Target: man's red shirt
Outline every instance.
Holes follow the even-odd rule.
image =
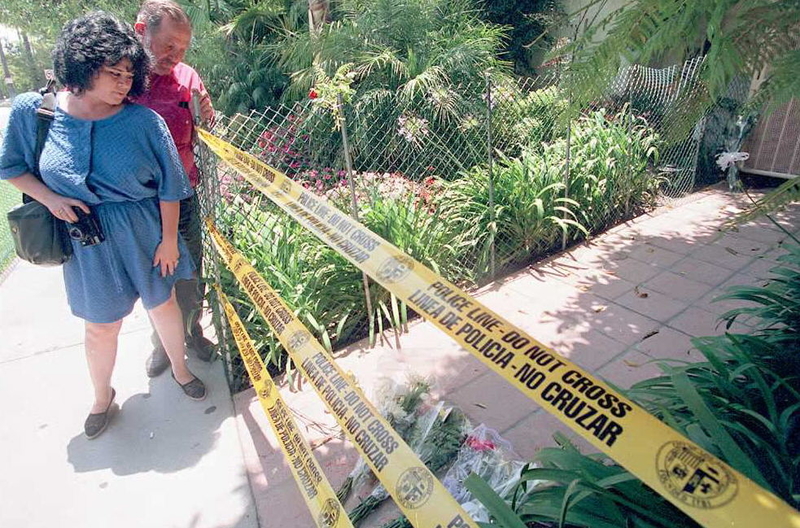
[[[194,69],[183,63],[178,63],[168,75],[151,75],[149,89],[142,95],[134,99],[134,102],[147,106],[159,114],[165,121],[173,138],[192,187],[196,186],[198,182],[198,172],[194,162],[193,147],[192,141],[194,129],[191,111],[192,90],[196,89],[205,94],[205,88],[200,77]]]

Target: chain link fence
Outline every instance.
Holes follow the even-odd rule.
[[[687,125],[681,114],[682,101],[697,88],[695,81],[701,58],[668,68],[654,69],[634,65],[622,70],[603,98],[568,120],[569,96],[557,74],[522,80],[487,73],[484,82],[405,94],[382,89],[356,95],[351,102],[334,110],[313,100],[219,119],[212,132],[327,198],[341,210],[355,216],[370,229],[453,282],[466,287],[482,284],[635,216],[659,204],[681,198],[695,187],[699,147],[709,118]],[[210,216],[330,350],[365,337],[383,339],[388,328],[400,333],[411,315],[404,305],[285,214],[200,145],[195,152],[203,179],[198,193],[203,216]],[[204,277],[221,285],[241,314],[269,366],[277,372],[287,368],[284,351],[206,240]],[[247,385],[245,370],[226,335],[225,322],[212,288],[205,289],[225,356],[232,389],[239,390]],[[0,274],[13,260],[13,246],[6,226],[0,224]],[[7,183],[0,183],[0,207],[4,212],[20,201],[19,193]],[[347,133],[350,170],[346,161],[343,131]]]
[[[6,182],[0,182],[0,284],[10,272],[15,258],[15,254],[13,242],[7,222],[6,213],[15,206],[21,203],[21,193],[14,187]],[[7,115],[3,114],[0,118],[0,145],[4,140],[5,128]],[[6,107],[0,107],[0,111],[7,111]]]
[[[564,117],[571,103],[556,74],[524,81],[487,74],[484,83],[431,90],[410,96],[385,90],[357,93],[351,102],[333,110],[315,100],[219,119],[213,133],[284,173],[364,223],[370,229],[448,279],[465,287],[482,284],[692,191],[705,118],[687,125],[680,112],[682,103],[695,89],[701,58],[668,68],[656,69],[632,66],[622,71],[604,97],[570,120]],[[388,328],[400,333],[413,313],[377,284],[364,280],[360,271],[285,214],[226,165],[208,159],[203,209],[214,214],[215,222],[330,350],[362,338],[381,339]],[[267,362],[277,371],[286,368],[284,351],[226,269],[214,271],[233,300]],[[248,381],[234,347],[227,347],[232,390],[244,388]],[[343,139],[346,135],[353,170],[348,172]]]

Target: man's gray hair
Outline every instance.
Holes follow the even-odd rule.
[[[185,24],[191,27],[191,23],[189,18],[180,6],[172,0],[145,0],[141,7],[137,16],[137,22],[141,22],[145,24],[149,31],[156,31],[165,17],[179,24]]]

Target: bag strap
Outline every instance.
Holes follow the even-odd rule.
[[[34,175],[41,180],[41,176],[39,170],[39,162],[49,130],[50,125],[54,118],[56,102],[56,95],[52,90],[52,84],[50,82],[43,90],[43,100],[36,112],[37,118],[37,133],[34,160]]]
[[[38,179],[43,182],[39,169],[39,163],[43,148],[49,132],[50,125],[54,118],[55,112],[55,108],[57,104],[56,95],[54,91],[55,81],[48,81],[47,85],[39,91],[43,96],[42,102],[36,111],[37,121],[37,131],[32,174]],[[28,203],[34,200],[29,196],[23,193],[22,198],[23,203]]]

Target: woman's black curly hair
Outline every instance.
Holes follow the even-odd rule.
[[[113,66],[126,57],[132,62],[134,76],[129,95],[133,97],[140,95],[146,90],[150,67],[150,58],[130,25],[105,12],[97,11],[71,21],[65,24],[53,50],[53,56],[55,73],[59,81],[74,93],[79,94],[91,88],[93,80],[103,66]]]

